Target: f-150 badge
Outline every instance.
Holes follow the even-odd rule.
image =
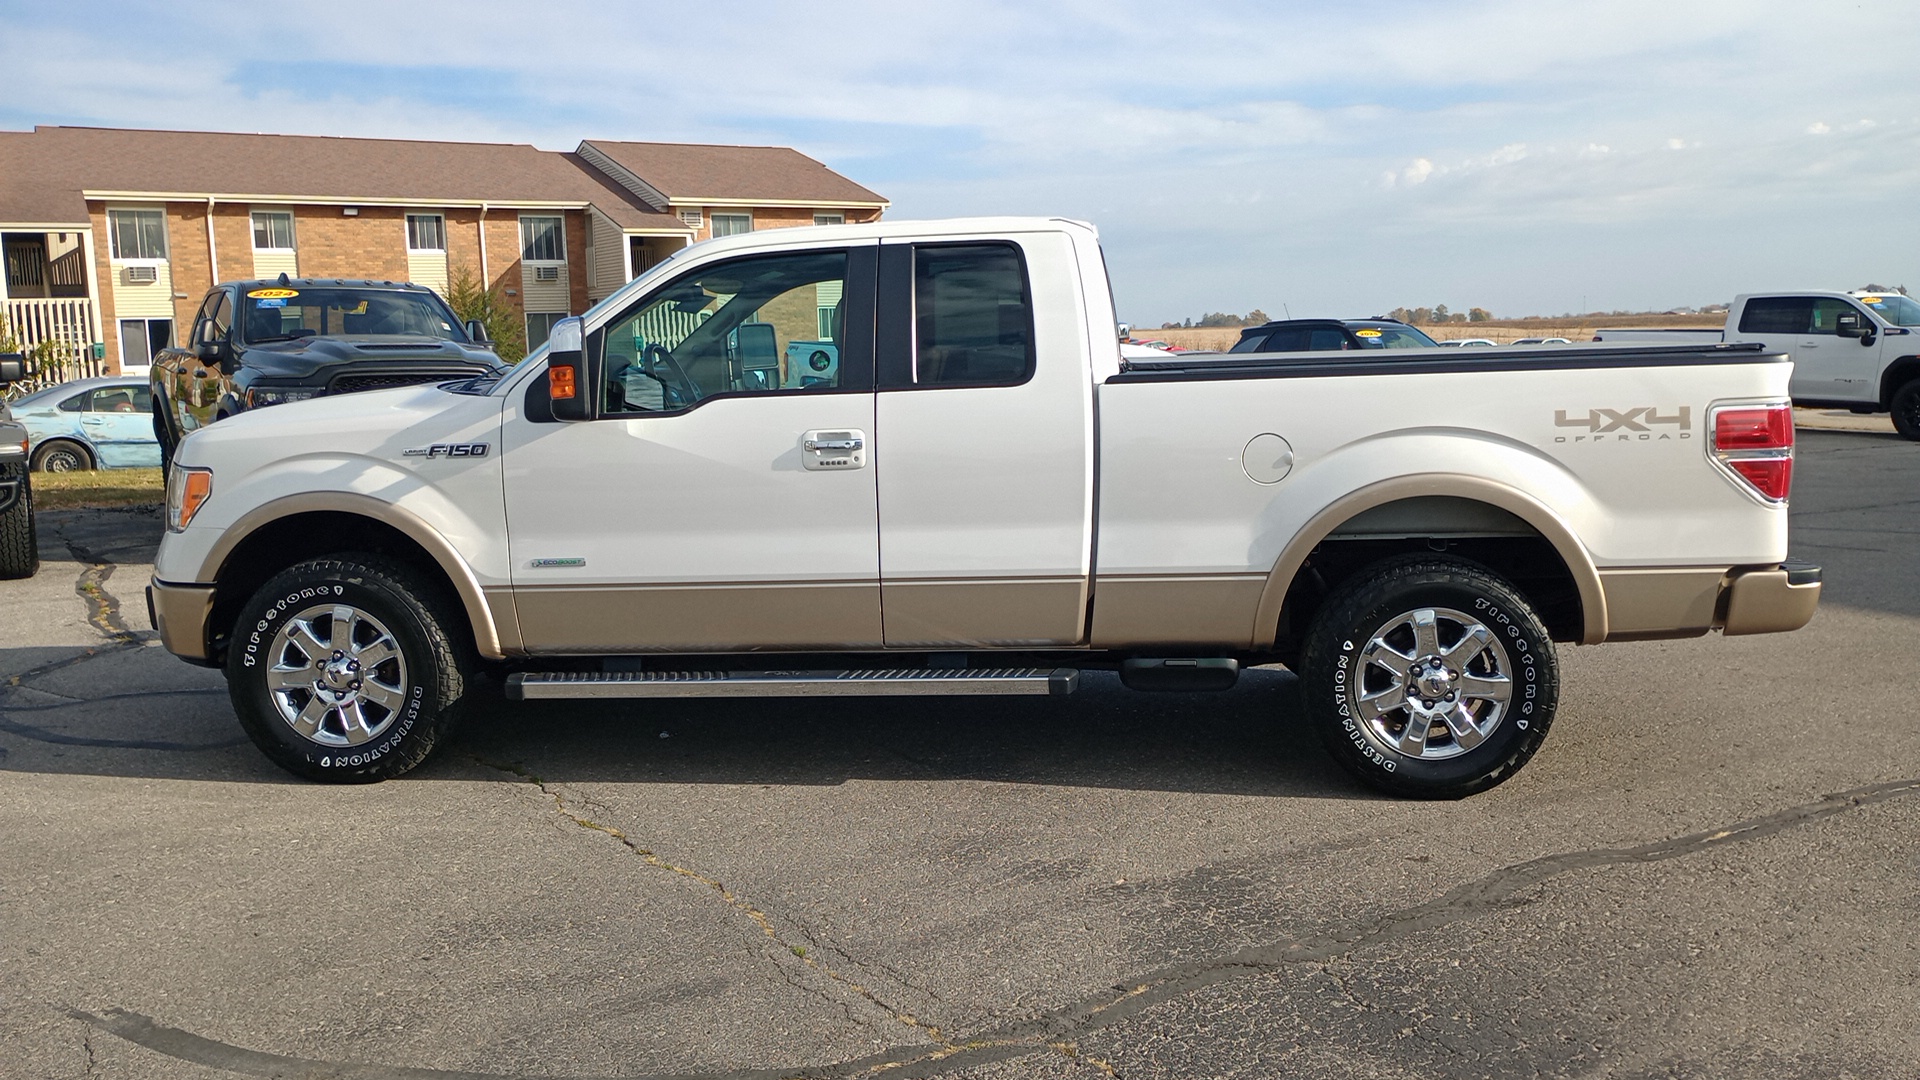
[[[477,458],[487,456],[491,444],[482,442],[477,443],[435,444],[424,447],[404,449],[403,455],[431,458],[443,457],[454,458]]]

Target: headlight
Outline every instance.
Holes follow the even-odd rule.
[[[318,395],[318,391],[310,389],[278,388],[269,387],[252,387],[247,390],[246,397],[249,408],[268,406],[310,399]]]
[[[210,495],[213,475],[210,469],[184,467],[176,464],[172,468],[167,480],[166,494],[167,510],[166,520],[169,530],[175,532],[183,531]]]

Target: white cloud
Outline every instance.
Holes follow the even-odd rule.
[[[1832,129],[1825,122],[1817,122],[1807,127],[1806,132],[1813,135],[1825,135],[1831,132]]]

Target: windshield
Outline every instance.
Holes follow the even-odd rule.
[[[1420,331],[1409,326],[1399,325],[1362,325],[1350,327],[1364,349],[1382,348],[1389,349],[1423,348],[1436,347],[1435,341]]]
[[[1869,307],[1883,319],[1893,325],[1907,327],[1920,326],[1920,303],[1907,296],[1898,294],[1859,295],[1858,300]]]
[[[466,335],[438,298],[429,292],[345,287],[266,287],[249,290],[243,299],[244,342],[255,344],[317,336],[400,336],[466,342]]]

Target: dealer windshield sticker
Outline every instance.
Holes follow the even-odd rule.
[[[1360,329],[1355,332],[1357,337],[1368,338],[1377,338],[1381,336],[1381,331],[1374,329]]]
[[[262,298],[256,305],[256,307],[263,308],[284,308],[287,301],[283,298]]]
[[[298,290],[279,288],[263,288],[250,291],[246,296],[250,299],[276,299],[283,300],[299,296]]]
[[[1884,302],[1884,297],[1877,296],[1865,296],[1858,298],[1864,303],[1868,305],[1878,305]]]

